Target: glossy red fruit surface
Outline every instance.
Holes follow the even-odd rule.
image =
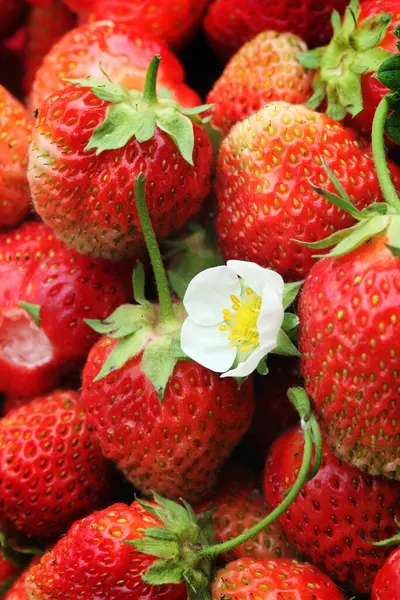
[[[371,599],[374,600],[400,600],[400,548],[393,550],[388,559],[378,573],[376,577],[373,585]]]

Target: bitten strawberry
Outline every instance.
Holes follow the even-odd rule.
[[[0,85],[0,228],[16,225],[29,211],[30,203],[29,185],[27,179],[28,151],[31,135],[31,128],[27,111],[4,87]]]
[[[194,117],[209,105],[185,110],[170,98],[156,96],[157,71],[161,56],[155,56],[148,70],[144,94],[118,86],[107,79],[89,79],[81,80],[50,97],[40,109],[31,144],[29,178],[34,205],[38,213],[54,230],[57,236],[81,253],[116,260],[133,255],[145,244],[135,205],[133,182],[140,173],[145,173],[147,201],[156,235],[165,237],[175,230],[179,230],[199,209],[209,190],[212,159],[211,143],[201,125],[192,121],[188,114]]]
[[[245,43],[262,31],[270,30],[282,32],[288,31],[301,37],[311,46],[315,46],[327,42],[330,38],[332,30],[330,23],[330,17],[333,9],[343,12],[348,0],[328,0],[322,3],[316,3],[311,0],[302,0],[294,5],[290,0],[215,0],[210,5],[204,21],[204,25],[208,39],[222,59],[227,59]]]
[[[333,579],[355,591],[368,594],[378,569],[382,566],[391,549],[374,547],[371,543],[391,536],[397,529],[395,518],[400,517],[400,484],[381,477],[372,477],[353,467],[347,465],[336,458],[325,443],[323,447],[322,465],[313,480],[307,483],[297,498],[279,520],[288,540],[301,554],[309,557],[313,564],[325,570]],[[279,437],[272,446],[265,465],[265,491],[268,504],[274,508],[283,500],[286,489],[294,482],[300,467],[304,443],[301,428],[294,428]]]
[[[321,161],[322,156],[346,189],[354,204],[361,209],[383,198],[374,169],[372,158],[361,149],[354,133],[325,116],[301,106],[295,106],[282,102],[273,102],[241,123],[237,123],[222,143],[217,166],[216,192],[217,198],[216,224],[218,241],[225,259],[238,259],[256,262],[263,266],[275,269],[287,280],[303,279],[314,262],[312,250],[301,246],[293,240],[310,241],[320,240],[331,233],[351,225],[354,221],[352,217],[328,202],[312,188],[310,184],[334,190]]]
[[[271,101],[283,100],[292,104],[302,104],[311,96],[312,76],[311,71],[303,67],[297,60],[297,55],[306,50],[306,44],[298,37],[291,33],[279,33],[275,31],[264,31],[240,48],[230,61],[208,95],[207,101],[214,104],[212,115],[213,124],[227,134],[234,124],[250,116]]]
[[[47,540],[53,540],[66,531],[74,520],[102,506],[108,498],[110,485],[107,464],[101,455],[96,441],[91,438],[77,392],[57,391],[47,396],[37,398],[25,406],[11,412],[0,421],[0,489],[1,493],[0,518],[2,530],[22,533],[27,536]]]
[[[211,590],[212,600],[252,600],[261,596],[265,600],[274,600],[280,598],[303,600],[345,600],[343,595],[329,578],[315,567],[308,563],[302,563],[292,559],[274,559],[264,560],[252,558],[242,558],[228,564],[216,574]]]
[[[400,548],[394,549],[376,576],[372,589],[371,600],[400,600]]]
[[[103,318],[128,298],[131,292],[131,266],[113,265],[105,261],[90,259],[67,249],[43,223],[26,222],[17,229],[0,235],[0,390],[7,394],[29,398],[50,390],[58,385],[62,374],[82,365],[90,348],[98,340],[98,335],[84,323],[84,318]]]
[[[181,105],[192,108],[200,103],[200,97],[184,83],[185,74],[180,62],[164,43],[131,31],[110,21],[103,21],[81,26],[64,35],[50,50],[36,74],[29,100],[29,108],[32,113],[41,107],[47,98],[67,86],[66,79],[77,79],[87,77],[104,77],[102,70],[116,83],[131,89],[143,90],[148,66],[154,54],[160,54],[163,59],[159,70],[158,83],[159,88],[165,87]]]

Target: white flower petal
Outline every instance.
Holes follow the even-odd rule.
[[[219,324],[223,321],[222,313],[223,309],[230,309],[232,304],[229,296],[234,295],[239,297],[241,292],[240,281],[234,272],[226,266],[220,266],[207,269],[195,276],[190,282],[184,297],[183,303],[190,319],[197,324],[207,326]]]
[[[228,338],[229,331],[221,332],[217,326],[204,327],[195,323],[188,317],[182,325],[181,334],[181,345],[183,352],[195,361],[212,371],[222,373],[231,367],[235,359],[237,350],[231,347]]]
[[[250,287],[257,295],[261,296],[264,288],[268,284],[279,293],[283,295],[284,281],[281,276],[273,270],[264,268],[253,262],[249,262],[236,260],[229,260],[226,266],[230,269],[244,280],[246,286]]]
[[[245,377],[251,374],[257,367],[262,358],[264,358],[274,347],[273,343],[271,346],[267,346],[259,348],[252,353],[248,357],[245,361],[241,363],[235,368],[222,374],[221,377]]]
[[[257,328],[259,336],[259,344],[261,347],[268,346],[272,343],[274,348],[276,346],[277,338],[279,331],[281,327],[284,315],[284,310],[282,302],[282,295],[276,292],[277,291],[267,284],[262,292],[262,302],[259,316],[257,322]]]

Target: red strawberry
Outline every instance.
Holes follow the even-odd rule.
[[[157,98],[155,93],[156,75],[160,57],[154,57],[149,69],[147,84],[143,97],[137,92],[129,91],[107,80],[81,80],[50,97],[40,109],[31,145],[29,179],[35,208],[40,215],[54,230],[57,236],[80,252],[115,260],[135,254],[144,242],[136,209],[133,182],[140,173],[145,173],[147,201],[156,235],[166,237],[175,230],[179,230],[199,209],[209,190],[212,159],[211,143],[201,126],[185,115],[185,111],[169,98]],[[103,95],[111,101],[102,100]]]
[[[103,455],[114,460],[133,484],[146,493],[154,490],[171,498],[185,497],[189,502],[200,499],[216,482],[219,470],[250,424],[253,407],[252,383],[249,378],[239,390],[236,380],[225,379],[192,361],[178,361],[168,381],[162,403],[158,399],[157,392],[141,367],[141,355],[134,356],[118,370],[97,381],[96,377],[118,341],[104,336],[92,349],[83,372],[82,389],[82,401],[88,417],[88,421],[100,443]]]
[[[372,589],[372,593],[371,600],[400,600],[400,548],[396,548],[391,554],[376,576]]]
[[[222,143],[217,166],[216,192],[217,198],[216,226],[219,245],[225,258],[251,261],[276,270],[287,280],[303,279],[313,264],[314,250],[303,247],[293,240],[314,241],[322,239],[333,232],[351,225],[354,221],[350,216],[322,198],[310,185],[323,186],[333,191],[333,184],[329,182],[320,157],[322,156],[344,186],[358,209],[383,199],[374,170],[372,158],[361,149],[354,133],[325,116],[301,106],[293,106],[281,101],[270,104],[248,119],[236,125]]]
[[[208,96],[207,101],[214,104],[212,120],[215,126],[227,134],[234,124],[256,112],[266,104],[272,101],[281,100],[294,104],[302,104],[311,96],[312,77],[311,72],[300,64],[297,59],[298,52],[305,52],[306,44],[298,37],[290,33],[279,33],[275,31],[264,31],[248,42],[235,54],[226,67],[221,77],[217,80]]]
[[[372,121],[378,104],[388,90],[374,75],[388,53],[395,53],[397,39],[394,33],[395,28],[400,25],[400,8],[398,0],[364,0],[361,4],[356,0],[351,0],[341,30],[336,31],[331,43],[324,48],[318,48],[300,57],[303,64],[318,70],[314,83],[315,94],[306,105],[316,109],[327,98],[326,113],[335,120],[342,120],[348,113],[348,123],[367,135],[371,132]]]
[[[28,596],[26,590],[25,582],[28,571],[26,568],[14,582],[4,597],[4,600],[28,600]],[[34,557],[30,565],[30,568],[39,563],[39,557]]]
[[[27,222],[13,232],[0,234],[0,389],[5,393],[30,398],[34,395],[47,391],[57,384],[62,373],[74,366],[80,366],[85,359],[90,348],[99,336],[84,323],[83,318],[104,318],[130,296],[130,269],[82,256],[68,249],[56,239],[49,228],[41,223]],[[40,329],[26,310],[19,305],[22,301],[40,308]]]
[[[48,396],[38,397],[27,405],[13,411],[0,420],[0,520],[3,529],[20,532],[29,537],[51,540],[65,532],[73,521],[99,507],[107,500],[109,493],[108,466],[100,453],[96,441],[91,439],[86,424],[85,417],[76,392],[68,391],[57,391]]]
[[[147,68],[152,57],[159,53],[163,58],[159,76],[159,87],[166,87],[180,104],[191,107],[199,104],[199,96],[184,83],[184,71],[180,62],[163,42],[137,35],[109,21],[80,26],[64,35],[51,49],[37,72],[29,101],[31,111],[38,110],[49,96],[65,88],[67,79],[79,79],[87,76],[96,77],[103,77],[102,68],[114,82],[132,89],[143,90]]]
[[[374,478],[342,462],[336,458],[325,443],[323,448],[322,466],[316,476],[304,486],[300,494],[279,520],[289,542],[295,546],[299,552],[309,557],[315,565],[325,570],[334,579],[361,593],[369,592],[377,571],[383,563],[390,550],[386,548],[377,548],[371,545],[371,541],[378,541],[393,535],[396,529],[396,516],[400,516],[400,484],[378,477]],[[302,429],[298,427],[287,432],[276,440],[271,448],[265,467],[265,490],[267,501],[273,508],[283,500],[285,491],[294,483],[301,464],[304,444]]]
[[[25,95],[28,95],[36,76],[37,71],[41,65],[44,58],[58,40],[75,25],[75,16],[58,0],[51,0],[50,3],[33,7],[30,13],[27,27],[26,40],[24,50],[24,76],[23,83]]]
[[[212,600],[252,600],[256,598],[263,598],[263,600],[276,600],[280,599],[295,600],[345,600],[344,597],[329,578],[309,563],[302,563],[292,559],[274,559],[264,560],[253,558],[242,558],[228,564],[216,574],[212,587]]]
[[[143,581],[142,575],[154,561],[154,557],[143,554],[123,541],[143,538],[145,528],[162,526],[161,522],[135,502],[131,507],[119,503],[95,513],[74,524],[68,532],[56,545],[53,549],[45,554],[39,565],[32,567],[27,574],[26,585],[29,599],[54,600],[68,596],[72,600],[95,597],[104,600],[179,600],[186,598],[185,588],[183,584],[153,586]]]
[[[92,0],[92,10],[89,19],[99,21],[106,19],[125,26],[129,29],[138,32],[143,35],[163,40],[172,48],[179,49],[191,38],[199,23],[203,12],[208,0]]]
[[[245,466],[235,464],[226,468],[213,491],[207,495],[206,499],[194,508],[197,514],[212,510],[212,520],[215,538],[219,543],[232,539],[262,520],[268,513],[268,509],[263,497],[261,489],[261,479],[258,473]],[[264,559],[286,557],[292,557],[294,552],[287,543],[280,526],[275,521],[261,533],[246,543],[238,546],[227,556],[223,556],[227,560],[233,560],[244,557],[253,557],[259,559]]]
[[[328,0],[327,2],[317,3],[312,0],[302,0],[295,4],[290,0],[244,0],[215,0],[211,5],[204,21],[204,25],[209,41],[221,58],[227,59],[233,54],[246,42],[262,31],[270,30],[282,32],[288,31],[301,37],[311,46],[315,46],[327,42],[331,35],[330,17],[333,9],[343,12],[348,0]]]
[[[299,302],[300,331],[299,340],[302,357],[302,370],[308,390],[313,399],[325,437],[337,456],[350,463],[373,474],[381,473],[390,477],[400,477],[399,441],[398,437],[399,407],[396,401],[400,379],[398,367],[400,352],[400,339],[397,333],[400,320],[399,294],[400,290],[400,257],[394,257],[387,247],[388,238],[383,234],[367,242],[349,254],[335,258],[327,258],[314,265],[305,283]]]
[[[11,558],[9,558],[0,551],[0,598],[7,597],[7,600],[11,600],[6,593],[8,591],[14,580],[18,575],[19,569]]]
[[[0,228],[17,224],[29,211],[30,201],[29,188],[27,180],[27,156],[31,133],[31,128],[28,115],[25,109],[4,87],[0,85]]]

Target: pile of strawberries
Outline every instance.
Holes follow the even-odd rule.
[[[0,0],[0,597],[6,600],[189,600],[400,600],[400,71],[400,0]]]

